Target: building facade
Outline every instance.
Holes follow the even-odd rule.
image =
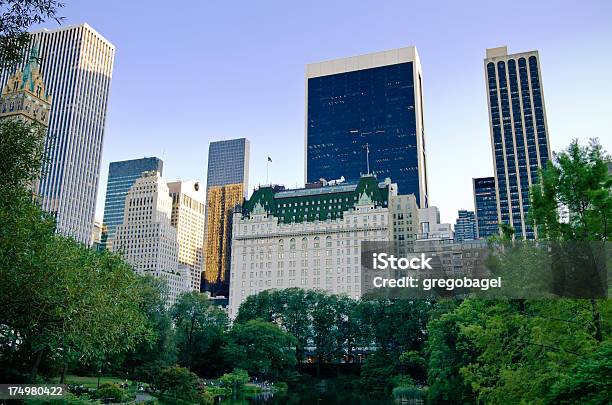
[[[475,215],[474,211],[463,210],[459,210],[458,215],[455,226],[454,233],[455,241],[459,242],[477,239],[477,229],[476,224]]]
[[[268,186],[260,188],[234,212],[233,228],[229,312],[231,318],[236,316],[240,305],[247,297],[265,290],[298,287],[306,289],[318,289],[337,294],[345,294],[358,298],[361,294],[361,241],[388,241],[390,220],[389,199],[396,195],[396,185],[387,180],[381,183],[370,175],[352,183],[290,190]]]
[[[245,197],[248,190],[248,173],[250,145],[248,140],[244,138],[230,140],[211,142],[209,147],[206,198],[206,220],[204,246],[204,268],[201,289],[215,295],[227,295],[229,288],[229,280],[231,253],[231,240],[233,210],[235,206],[241,204]]]
[[[95,219],[94,223],[91,238],[91,248],[96,251],[102,251],[101,246],[103,238],[106,233],[106,226],[101,222]]]
[[[428,207],[428,195],[423,108],[422,73],[419,56],[415,46],[393,50],[311,64],[306,66],[305,178],[305,182],[313,182],[323,178],[328,180],[344,178],[349,181],[358,181],[362,174],[371,173],[380,178],[391,178],[398,186],[398,192],[403,195],[414,194],[420,208]]]
[[[514,228],[516,237],[532,239],[537,236],[535,231],[526,220],[530,205],[529,196],[529,189],[537,180],[537,170],[545,166],[551,155],[542,84],[540,59],[537,51],[509,54],[506,46],[497,48],[487,49],[484,64],[486,77],[492,150],[495,176],[498,222],[510,225]]]
[[[0,99],[0,119],[13,119],[28,123],[36,123],[47,129],[51,107],[51,96],[47,91],[40,70],[38,50],[38,44],[34,43],[32,47],[28,60],[23,68],[10,76],[3,87]]]
[[[203,264],[203,247],[205,220],[205,206],[203,190],[200,189],[200,183],[195,181],[178,181],[167,183],[172,200],[171,225],[176,229],[178,246],[178,260],[179,264],[187,267],[189,273],[190,285],[191,290],[200,291],[201,279]]]
[[[486,239],[499,233],[498,220],[498,212],[497,197],[494,177],[486,177],[482,178],[473,178],[473,189],[477,238],[482,239]]]
[[[418,230],[416,236],[416,240],[453,240],[453,233],[451,224],[447,223],[440,223],[440,213],[438,208],[434,206],[427,207],[429,208],[418,209],[417,213],[418,215]]]
[[[127,195],[125,201],[123,223],[116,228],[115,240],[110,250],[120,253],[127,262],[131,264],[137,273],[163,279],[167,284],[168,288],[167,305],[172,305],[180,294],[190,290],[190,276],[184,265],[179,268],[178,255],[177,230],[171,225],[172,199],[166,182],[156,171],[143,173],[141,177],[134,182]]]
[[[101,249],[109,248],[114,238],[117,226],[123,223],[124,215],[125,200],[128,192],[137,179],[141,177],[143,172],[154,171],[158,171],[161,177],[163,174],[163,163],[161,159],[154,157],[145,157],[145,158],[113,162],[110,163],[109,168],[105,198],[103,222],[106,226],[106,236],[101,244]]]
[[[40,63],[40,72],[48,94],[54,96],[48,120],[48,127],[46,145],[48,163],[44,166],[36,192],[42,208],[55,216],[58,232],[84,243],[90,243],[95,210],[104,132],[115,50],[114,46],[86,23],[50,30],[44,29],[32,33],[32,46],[38,47],[38,56]],[[0,84],[4,87],[12,73],[5,70],[0,78]],[[30,61],[26,58],[24,65]]]

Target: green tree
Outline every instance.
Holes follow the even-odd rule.
[[[23,52],[29,44],[31,39],[28,30],[32,25],[43,23],[51,18],[60,24],[63,19],[57,15],[58,9],[63,7],[63,3],[56,0],[1,0],[2,12],[0,15],[0,68],[5,69],[13,67],[23,59]]]
[[[393,377],[397,374],[397,370],[394,365],[394,361],[387,352],[383,350],[380,350],[368,356],[361,370],[360,379],[360,385],[361,389],[372,392],[380,391],[387,392],[391,387]]]
[[[477,321],[471,317],[472,313],[457,309],[455,301],[442,301],[435,305],[431,312],[431,318],[427,326],[428,339],[426,346],[426,351],[428,360],[427,369],[429,389],[428,394],[428,401],[433,404],[471,404],[475,403],[476,398],[470,386],[464,379],[460,372],[461,368],[468,365],[474,360],[476,353],[472,348],[470,341],[461,333],[461,326]]]
[[[315,355],[317,359],[317,375],[320,375],[320,368],[323,362],[332,360],[336,352],[337,331],[335,323],[335,309],[333,305],[334,297],[320,293],[312,309],[312,339],[315,350]]]
[[[181,399],[192,400],[197,398],[199,394],[199,387],[200,381],[197,375],[185,368],[176,365],[162,369],[158,378],[157,387],[160,391],[160,394],[169,396],[175,399],[179,398]]]
[[[250,379],[249,375],[247,371],[239,368],[235,368],[231,373],[227,373],[221,376],[219,380],[226,387],[231,388],[233,393],[235,394],[242,389],[244,385],[248,383]]]
[[[274,324],[260,320],[251,320],[245,323],[235,323],[228,334],[224,354],[230,363],[239,368],[247,370],[249,374],[262,378],[275,380],[294,368],[296,364],[295,350],[297,341],[294,337]]]
[[[140,305],[140,309],[144,314],[152,334],[151,338],[141,342],[134,350],[126,355],[123,364],[124,368],[130,372],[134,378],[152,383],[152,377],[161,369],[175,363],[177,359],[177,350],[172,319],[169,312],[166,308],[165,299],[168,288],[164,281],[150,276],[146,276],[139,279],[140,285],[139,289],[143,299]]]
[[[609,404],[610,398],[612,398],[612,342],[605,342],[598,350],[583,358],[559,381],[553,385],[551,394],[548,402],[552,404],[593,405],[604,405]]]
[[[215,365],[214,361],[220,361],[218,355],[223,342],[223,336],[228,326],[229,321],[226,313],[217,306],[211,304],[206,296],[198,292],[189,292],[181,295],[170,311],[176,327],[176,340],[179,352],[178,353],[179,363],[195,371],[204,371],[207,367]]]
[[[551,240],[576,241],[607,241],[612,231],[611,223],[612,219],[612,178],[609,174],[610,157],[603,149],[597,140],[593,139],[587,147],[581,147],[575,139],[566,150],[556,154],[553,161],[549,161],[547,167],[540,173],[540,181],[531,188],[531,200],[530,219],[537,227],[541,237]],[[560,221],[558,209],[561,205],[569,211],[569,222]]]
[[[51,360],[65,370],[66,366],[78,359],[82,363],[94,362],[116,353],[125,352],[147,337],[149,331],[139,306],[142,297],[139,292],[138,277],[122,259],[108,252],[99,254],[69,238],[55,234],[54,218],[41,210],[32,199],[31,185],[39,175],[44,153],[45,134],[39,126],[13,121],[2,121],[0,125],[0,151],[2,155],[0,166],[0,308],[0,328],[9,332],[6,336],[7,344],[0,347],[1,373],[13,381],[24,378],[28,368],[30,380],[35,379],[41,362]]]

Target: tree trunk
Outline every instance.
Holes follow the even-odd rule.
[[[32,366],[30,376],[30,382],[34,382],[37,376],[39,366],[42,359],[44,349],[42,349],[37,352],[36,353],[36,357],[33,365]]]
[[[593,321],[595,329],[595,338],[598,342],[602,342],[603,338],[602,333],[601,319],[601,315],[599,310],[597,301],[596,300],[592,298],[591,300],[592,312]]]
[[[62,363],[60,378],[59,384],[64,384],[65,378],[66,367],[65,363]]]

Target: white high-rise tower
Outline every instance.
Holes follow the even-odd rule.
[[[86,23],[52,30],[45,29],[32,33],[32,43],[37,45],[41,73],[48,93],[53,95],[47,138],[47,162],[36,191],[43,209],[54,214],[56,218],[58,232],[72,237],[84,243],[90,243],[95,210],[105,123],[115,50],[114,46]],[[4,70],[0,79],[3,88],[12,72]]]

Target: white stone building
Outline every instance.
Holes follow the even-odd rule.
[[[439,208],[432,206],[424,209],[418,209],[418,220],[419,226],[416,239],[419,240],[452,240],[454,236],[453,234],[452,225],[449,223],[440,223],[440,217]]]
[[[288,190],[271,187],[261,187],[234,213],[230,280],[229,313],[232,318],[236,316],[240,305],[247,297],[265,290],[295,287],[306,289],[317,289],[336,294],[344,294],[356,298],[361,295],[361,241],[389,241],[390,210],[388,200],[396,195],[396,185],[387,180],[381,183],[371,176],[364,176],[357,183]]]
[[[168,286],[167,305],[172,305],[180,294],[190,290],[190,284],[188,274],[184,267],[179,270],[178,261],[178,254],[177,231],[171,224],[172,198],[165,180],[161,177],[157,171],[143,173],[142,177],[136,180],[126,197],[123,223],[117,227],[115,241],[112,246],[112,250],[121,253],[126,261],[130,263],[136,272],[143,275],[148,274],[155,277],[164,279]]]

